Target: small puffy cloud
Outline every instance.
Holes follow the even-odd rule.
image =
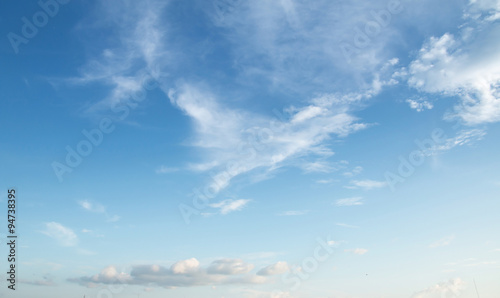
[[[418,292],[411,296],[411,298],[430,298],[453,297],[459,297],[461,293],[465,290],[466,286],[464,281],[459,278],[455,278],[450,280],[446,282],[442,282],[438,284],[432,286],[424,290]]]
[[[369,251],[366,249],[361,248],[357,248],[355,249],[347,249],[343,251],[348,252],[349,252],[359,255],[363,255],[367,253]]]
[[[368,190],[376,188],[381,188],[386,186],[388,184],[384,181],[378,181],[366,179],[367,180],[354,180],[350,181],[351,186],[345,186],[348,188],[362,188]]]
[[[416,110],[417,112],[421,112],[427,109],[429,109],[429,110],[433,108],[433,104],[428,101],[424,98],[420,98],[418,99],[408,99],[405,101],[409,104],[410,108]]]
[[[257,274],[260,275],[266,276],[273,275],[277,275],[282,274],[289,270],[289,265],[286,263],[288,262],[280,261],[276,263],[265,267],[258,271]]]
[[[83,200],[78,202],[78,204],[84,209],[91,212],[100,213],[104,213],[106,212],[106,208],[102,205],[97,203],[93,203],[87,200]]]
[[[220,209],[220,213],[223,214],[227,214],[234,211],[238,211],[242,209],[246,204],[250,202],[250,200],[246,199],[242,199],[234,200],[228,199],[217,203],[211,204],[210,203],[210,207]]]
[[[223,259],[214,261],[208,268],[206,272],[213,274],[233,275],[246,273],[252,270],[254,266],[252,264],[248,264],[244,262],[240,259]]]
[[[350,198],[346,198],[337,200],[335,203],[336,206],[349,206],[362,205],[363,203],[362,201],[362,197],[354,197]]]
[[[66,227],[59,223],[55,222],[50,222],[45,224],[45,229],[42,233],[56,240],[60,245],[65,246],[76,246],[78,242],[78,236],[74,233],[72,229]]]
[[[456,236],[452,235],[447,237],[446,237],[439,240],[430,244],[429,247],[429,248],[433,248],[445,246],[449,245],[455,237]]]

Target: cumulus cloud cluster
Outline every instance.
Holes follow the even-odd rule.
[[[263,268],[255,274],[251,273],[255,265],[247,263],[240,259],[229,259],[229,258],[214,260],[211,264],[206,267],[202,267],[199,261],[195,257],[177,262],[168,267],[157,265],[138,265],[132,266],[130,273],[122,272],[114,266],[109,266],[105,268],[99,273],[92,276],[86,276],[78,278],[73,278],[69,280],[88,287],[93,287],[99,284],[116,284],[155,285],[168,288],[175,287],[184,287],[210,285],[233,284],[261,284],[271,281],[265,276],[277,275],[282,274],[288,270],[288,264],[285,262],[279,262]]]
[[[439,283],[428,288],[418,292],[411,296],[411,298],[431,298],[452,297],[459,297],[462,292],[464,291],[466,286],[464,281],[460,278],[456,278],[448,281]]]
[[[447,33],[437,37],[431,37],[425,45],[421,48],[417,58],[409,65],[409,85],[421,91],[429,93],[438,93],[448,96],[455,96],[460,98],[460,102],[455,107],[454,112],[447,115],[449,119],[458,118],[468,125],[475,125],[500,121],[500,42],[498,38],[500,27],[495,21],[500,13],[500,6],[498,1],[477,0],[470,3],[465,15],[466,23],[462,24],[459,36]],[[431,106],[423,102],[419,103],[409,102],[419,109]]]

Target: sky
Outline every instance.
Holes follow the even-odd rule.
[[[1,273],[8,270],[8,190],[16,190],[16,290],[9,289],[8,274],[2,273],[0,297],[97,297],[101,298],[220,297],[334,297],[437,298],[500,297],[500,198],[500,0],[313,0],[244,0],[138,0],[8,0],[0,2],[0,134]]]

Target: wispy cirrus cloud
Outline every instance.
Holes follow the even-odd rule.
[[[224,215],[235,211],[239,211],[243,209],[251,200],[245,199],[236,199],[238,200],[226,199],[228,200],[224,200],[217,203],[210,204],[209,206],[220,210],[220,214]]]
[[[41,279],[32,280],[24,279],[19,279],[19,282],[25,284],[33,285],[38,286],[55,286],[57,285],[54,281],[52,276],[48,275],[44,275]]]
[[[449,245],[454,239],[455,237],[454,235],[450,235],[432,243],[429,246],[429,248],[433,248],[445,246]]]
[[[333,136],[344,137],[359,130],[367,128],[367,124],[357,122],[357,118],[349,114],[349,105],[360,101],[372,95],[337,95],[327,94],[314,98],[308,106],[291,109],[287,119],[275,119],[225,107],[205,88],[193,85],[184,84],[175,89],[165,90],[173,104],[190,116],[195,125],[196,137],[192,145],[204,149],[209,160],[202,164],[210,164],[217,173],[213,177],[214,182],[210,186],[216,193],[227,187],[234,177],[260,169],[264,171],[271,171],[287,165],[296,165],[308,171],[330,172],[333,167],[327,163],[318,161],[311,162],[303,157],[313,157],[324,158],[332,155],[332,151],[324,147],[324,143],[329,141]],[[322,108],[323,113],[303,113],[312,107]],[[233,165],[228,169],[229,164]]]
[[[352,206],[363,205],[362,199],[364,198],[360,197],[351,197],[353,198],[348,198],[340,199],[336,200],[335,205],[338,206]]]
[[[367,179],[365,180],[354,180],[350,181],[350,185],[344,186],[347,188],[355,189],[357,188],[361,188],[367,190],[368,190],[385,187],[388,184],[384,181],[379,181]]]
[[[93,203],[88,200],[80,200],[82,201],[78,201],[78,204],[84,209],[91,212],[100,213],[104,213],[106,212],[106,208],[102,205],[98,203]]]
[[[94,213],[99,213],[105,215],[106,219],[106,221],[111,222],[116,222],[120,220],[120,216],[116,215],[112,215],[112,216],[108,214],[106,207],[101,204],[96,202],[92,202],[88,200],[82,200],[77,202],[79,206],[83,208],[85,210]]]
[[[41,231],[44,234],[55,240],[60,245],[69,247],[78,245],[78,238],[72,229],[66,227],[59,223],[55,222],[50,222],[45,224],[45,230]]]
[[[347,177],[351,177],[355,176],[359,174],[363,171],[363,167],[359,166],[355,166],[351,171],[347,171],[342,174],[343,176]]]
[[[179,171],[179,169],[174,167],[168,167],[163,165],[157,168],[156,167],[155,173],[158,174],[162,174],[173,173]]]

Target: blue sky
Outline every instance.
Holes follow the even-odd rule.
[[[499,0],[269,1],[216,0],[204,1],[83,1],[44,0],[1,2],[1,50],[0,185],[6,191],[0,202],[7,208],[7,188],[15,187],[18,194],[17,213],[18,231],[17,288],[13,295],[4,280],[0,295],[12,297],[353,297],[490,297],[499,296],[500,242],[499,238],[500,146],[500,4]]]

